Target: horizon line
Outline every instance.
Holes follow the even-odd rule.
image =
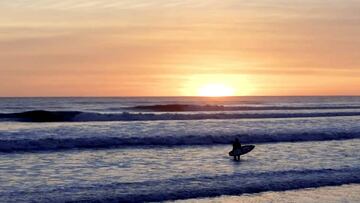
[[[145,97],[152,98],[174,98],[178,97],[197,98],[225,98],[246,97],[360,97],[360,93],[359,95],[251,95],[243,96],[245,95],[231,96],[0,96],[0,100],[2,98],[147,98]]]

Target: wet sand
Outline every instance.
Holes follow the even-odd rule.
[[[267,192],[255,194],[236,196],[224,196],[213,198],[190,199],[186,200],[179,200],[173,202],[180,203],[209,203],[207,202],[219,203],[223,202],[230,203],[268,203],[272,202],[281,203],[322,203],[320,202],[329,203],[356,203],[360,202],[360,184],[350,184],[348,185],[327,187],[313,188],[297,190],[293,190],[278,192]]]

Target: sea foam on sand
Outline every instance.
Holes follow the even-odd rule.
[[[282,203],[319,203],[323,202],[330,203],[356,203],[360,202],[360,184],[347,184],[349,185],[334,186],[315,188],[302,189],[298,190],[293,190],[278,192],[266,192],[255,194],[247,194],[239,196],[224,196],[213,198],[190,199],[186,200],[182,200],[174,201],[176,203],[206,203],[210,202],[217,203],[221,202],[232,203],[267,203],[271,202]]]

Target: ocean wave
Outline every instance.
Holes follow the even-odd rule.
[[[16,191],[10,194],[2,193],[0,199],[8,201],[20,200],[28,202],[50,202],[48,201],[57,202],[157,202],[169,200],[188,199],[192,198],[211,197],[226,195],[233,195],[250,194],[269,191],[282,191],[306,188],[313,188],[327,186],[336,186],[346,184],[360,183],[360,168],[350,168],[328,169],[319,169],[289,170],[282,171],[239,173],[234,173],[230,175],[207,176],[183,178],[173,178],[162,180],[158,180],[138,182],[114,182],[106,184],[78,185],[67,187],[50,188],[40,191],[33,190],[27,191]]]
[[[36,111],[29,111],[18,113],[4,113],[0,114],[0,121],[15,121],[34,122],[57,122],[68,121],[72,121],[75,116],[80,114],[83,112],[71,111],[51,111],[40,110]]]
[[[18,113],[0,114],[0,121],[9,121],[32,122],[80,122],[103,121],[151,121],[174,120],[195,120],[218,119],[254,119],[277,118],[295,118],[318,117],[328,117],[351,116],[360,116],[360,112],[307,112],[301,113],[302,112],[269,113],[264,112],[254,113],[206,113],[188,114],[166,113],[159,114],[147,113],[131,113],[127,112],[119,113],[94,113],[90,112],[68,111],[28,111],[26,112]]]
[[[103,197],[82,199],[82,202],[131,202],[154,201],[162,201],[169,200],[186,199],[204,197],[213,197],[223,195],[232,195],[249,194],[270,191],[282,191],[306,188],[310,188],[326,186],[333,186],[354,183],[360,183],[360,170],[357,168],[344,168],[340,169],[309,169],[300,171],[296,170],[256,173],[236,173],[231,175],[227,175],[191,178],[179,179],[171,179],[163,181],[152,181],[137,183],[123,183],[103,185],[102,190],[106,193],[112,191],[135,191],[126,193],[115,193],[116,195]],[[140,193],[137,191],[143,191]],[[95,188],[90,189],[94,190]]]
[[[150,105],[138,106],[127,108],[133,110],[147,111],[162,112],[176,112],[199,111],[237,111],[270,110],[314,110],[347,109],[360,109],[360,106],[355,105],[343,106],[338,105],[330,106],[234,106],[212,105],[194,105],[174,104],[167,104],[163,105]]]
[[[68,138],[53,138],[31,139],[12,139],[0,140],[0,152],[7,153],[21,152],[52,151],[62,150],[83,149],[103,149],[136,147],[155,146],[180,146],[203,145],[207,145],[230,144],[236,138],[240,138],[243,144],[254,143],[266,143],[289,142],[320,141],[354,139],[360,138],[360,132],[343,133],[327,132],[321,133],[314,133],[280,134],[272,135],[254,134],[250,135],[246,134],[220,135],[206,135],[198,136],[194,135],[174,136],[135,137],[90,137]]]

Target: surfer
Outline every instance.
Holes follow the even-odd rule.
[[[229,152],[229,156],[233,156],[235,161],[240,161],[240,156],[248,153],[254,149],[256,147],[253,145],[248,145],[242,146],[238,138],[236,138],[233,143],[232,142],[233,147],[232,151]]]
[[[233,145],[233,150],[236,154],[240,154],[242,152],[238,153],[235,152],[240,150],[241,152],[241,144],[238,138],[236,138],[232,145]],[[235,157],[234,155],[234,160],[240,160],[240,155],[236,155]]]

